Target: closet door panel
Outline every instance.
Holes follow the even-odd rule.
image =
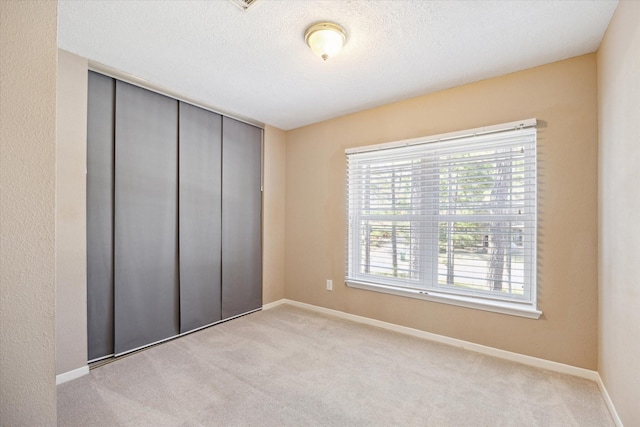
[[[115,268],[114,273],[115,295],[115,354],[121,353],[177,335],[179,331],[179,302],[177,250],[178,217],[177,158],[178,118],[178,101],[123,82],[116,81],[115,158]]]
[[[222,318],[228,318],[260,308],[262,303],[261,213],[261,166],[262,132],[259,128],[225,117],[223,117],[223,126],[222,231]]]
[[[221,130],[222,120],[220,115],[205,110],[185,103],[180,103],[179,150],[179,199],[180,279],[180,331],[186,332],[221,320]]]
[[[114,136],[113,121],[115,83],[114,79],[89,71],[88,80],[87,155],[87,197],[86,201],[87,221],[87,309],[88,360],[99,359],[113,354],[113,187]]]

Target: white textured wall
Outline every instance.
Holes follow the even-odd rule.
[[[88,60],[63,50],[58,50],[57,98],[56,193],[56,373],[60,374],[87,366],[86,250],[86,153]]]
[[[1,234],[0,257],[1,278],[0,293],[0,426],[44,426],[56,424],[55,353],[55,188],[57,13],[57,1],[40,2],[24,1],[0,1],[0,198],[0,230]]]
[[[598,53],[599,149],[599,371],[624,426],[640,426],[640,166],[640,1],[620,1]]]

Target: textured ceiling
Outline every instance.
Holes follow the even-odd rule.
[[[229,112],[250,118],[286,130],[391,102],[592,52],[597,49],[618,1],[464,1],[260,0],[245,13],[227,0],[189,1],[91,1],[59,0],[59,47]],[[347,44],[339,55],[324,62],[310,51],[302,37],[309,24],[328,19],[341,24],[348,33]]]

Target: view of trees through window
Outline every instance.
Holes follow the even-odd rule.
[[[370,161],[361,165],[359,234],[360,238],[360,274],[403,280],[418,287],[423,286],[426,278],[433,287],[506,294],[516,298],[525,293],[525,249],[532,225],[531,220],[523,213],[531,213],[531,193],[526,186],[531,186],[523,147],[511,148],[488,148],[472,152],[436,154],[432,157]]]

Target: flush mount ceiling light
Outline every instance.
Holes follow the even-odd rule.
[[[315,24],[308,28],[305,33],[305,41],[314,53],[326,61],[330,57],[332,57],[339,53],[339,52],[346,41],[346,32],[342,27],[334,23],[323,22],[321,23]]]

